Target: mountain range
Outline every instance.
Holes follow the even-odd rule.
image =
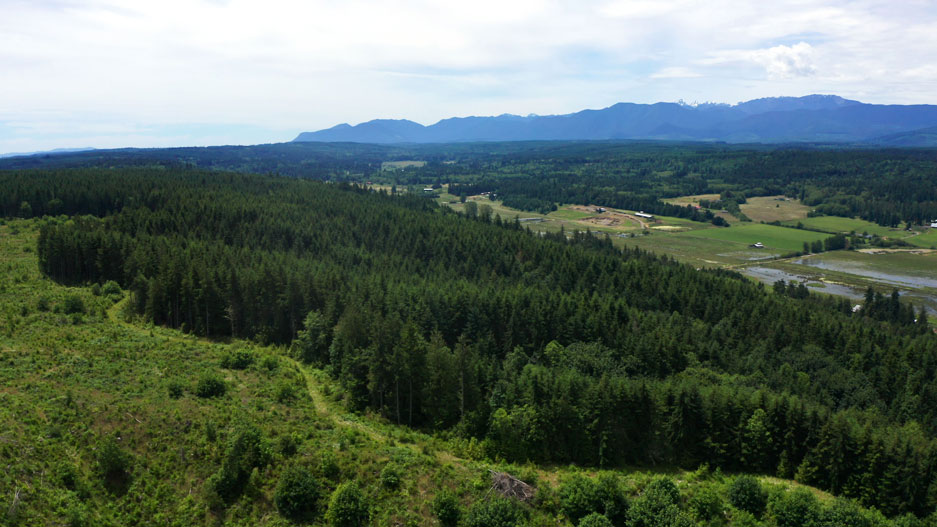
[[[886,105],[868,104],[832,95],[809,95],[802,97],[778,97],[757,99],[732,105],[724,104],[691,105],[661,102],[653,104],[619,103],[601,110],[585,110],[570,114],[542,116],[535,115],[523,116],[507,114],[489,117],[453,117],[427,126],[408,120],[377,119],[356,125],[342,124],[323,130],[301,133],[293,142],[426,143],[489,141],[563,140],[600,140],[633,139],[743,143],[790,143],[794,142],[853,143],[869,143],[894,146],[937,146],[937,105]]]

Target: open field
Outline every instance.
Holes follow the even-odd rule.
[[[937,248],[937,229],[932,228],[919,235],[909,237],[905,239],[908,243],[921,247],[930,248]]]
[[[691,205],[699,205],[701,200],[712,201],[719,200],[720,196],[719,194],[702,194],[698,195],[693,195],[662,199],[663,202],[682,206]]]
[[[409,167],[415,167],[419,168],[426,165],[426,161],[416,160],[404,160],[402,161],[388,161],[382,162],[381,167],[382,170],[392,170],[401,169]]]
[[[684,234],[665,234],[656,232],[648,236],[631,237],[622,239],[615,239],[615,242],[628,247],[635,247],[657,254],[670,256],[682,262],[699,267],[727,267],[781,256],[781,252],[768,249],[751,249],[745,244],[724,241],[706,237]]]
[[[766,249],[787,252],[795,252],[803,250],[803,242],[811,242],[828,238],[826,234],[764,224],[742,224],[726,228],[702,230],[681,234],[677,236],[696,236],[748,245],[760,242],[764,244]]]
[[[903,231],[892,229],[870,222],[856,218],[847,218],[831,216],[818,216],[820,217],[805,218],[793,221],[788,221],[784,224],[793,226],[799,223],[808,228],[819,230],[830,233],[846,233],[855,232],[858,234],[872,234],[885,237],[903,237],[907,235]]]
[[[740,210],[751,219],[756,222],[763,221],[767,223],[775,221],[785,221],[801,219],[806,217],[810,207],[801,204],[799,200],[795,200],[781,196],[764,196],[748,198],[746,203],[740,205]]]

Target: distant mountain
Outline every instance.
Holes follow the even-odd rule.
[[[493,117],[468,117],[444,119],[430,126],[424,126],[409,120],[373,120],[354,126],[343,124],[325,130],[301,133],[293,142],[427,143],[488,141],[641,139],[749,143],[817,142],[876,143],[882,138],[937,126],[937,106],[929,105],[900,106],[867,104],[833,95],[810,95],[803,97],[762,98],[733,105],[716,104],[690,105],[674,103],[639,104],[619,103],[601,110],[585,110],[571,114],[546,116],[520,116],[507,114]]]
[[[873,141],[877,144],[885,146],[906,147],[937,147],[937,126],[910,131],[887,135],[877,138]]]
[[[89,151],[94,150],[94,148],[87,147],[83,148],[59,148],[51,150],[20,153],[12,153],[0,154],[0,158],[28,156],[43,155],[49,155],[64,154]]]

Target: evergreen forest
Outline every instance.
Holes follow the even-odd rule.
[[[937,507],[937,340],[923,312],[886,291],[869,291],[859,311],[848,301],[779,284],[767,288],[728,270],[699,269],[639,250],[615,247],[609,238],[585,233],[534,234],[517,221],[480,206],[460,214],[418,195],[373,189],[331,177],[262,176],[153,161],[135,166],[44,168],[0,171],[0,216],[37,219],[36,260],[40,274],[64,286],[126,291],[127,319],[218,342],[247,341],[281,350],[285,357],[331,378],[346,408],[437,439],[462,455],[526,466],[579,466],[598,471],[659,469],[752,474],[793,480],[839,497],[840,514],[858,514],[855,504],[915,526]],[[777,194],[798,196],[826,214],[856,215],[884,224],[937,218],[933,157],[919,152],[772,150],[690,146],[654,156],[655,145],[564,144],[505,147],[486,157],[478,144],[447,152],[460,159],[375,174],[401,185],[449,181],[452,194],[494,192],[537,207],[558,202],[592,203],[684,215],[660,198],[713,191],[728,199]],[[575,525],[659,525],[722,524],[725,515],[709,511],[702,492],[691,505],[668,478],[653,481],[628,506],[615,481],[580,477],[567,481],[554,498],[557,512]],[[232,438],[226,461],[209,483],[216,510],[241,498],[255,469],[267,463],[256,428]],[[446,517],[446,506],[458,513],[458,500],[442,493],[433,502],[434,520],[443,525],[520,525],[530,513],[511,501],[483,500],[463,516]],[[859,525],[819,510],[812,494],[794,492],[774,499],[764,520],[772,525]],[[301,510],[291,520],[353,526],[360,488],[349,482],[336,484],[332,499],[352,520]],[[768,499],[755,479],[734,479],[726,499],[757,523]],[[290,511],[290,490],[316,485],[309,474],[299,469],[282,473],[277,510]],[[101,469],[119,486],[126,462],[119,447],[101,443]],[[226,384],[206,377],[194,390],[209,399]],[[238,355],[226,357],[227,367],[237,369]]]

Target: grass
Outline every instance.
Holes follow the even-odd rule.
[[[622,239],[615,237],[614,241],[628,247],[635,247],[655,253],[670,256],[682,262],[699,267],[724,267],[750,263],[759,259],[768,259],[781,256],[783,252],[766,249],[752,249],[744,244],[738,244],[701,236],[691,236],[687,233],[675,234],[655,233],[648,236],[641,236]]]
[[[703,237],[747,246],[759,242],[763,243],[768,250],[779,250],[785,252],[797,252],[802,250],[804,242],[811,242],[828,238],[826,234],[764,224],[740,224],[727,228],[700,230],[674,235],[683,236]]]
[[[905,241],[916,246],[926,248],[937,248],[937,229],[931,228],[921,234],[905,238]]]
[[[716,201],[720,199],[720,194],[701,194],[699,195],[694,195],[682,196],[674,198],[667,198],[661,200],[667,203],[683,206],[690,205],[698,205],[701,200],[712,201]]]
[[[572,209],[564,207],[550,213],[547,217],[564,220],[579,220],[596,216],[596,214]]]
[[[781,196],[764,196],[748,198],[746,203],[740,205],[741,212],[757,223],[763,221],[767,223],[778,221],[782,222],[807,218],[806,217],[810,207],[802,204],[799,200],[795,200]]]
[[[393,170],[405,168],[410,167],[415,167],[419,168],[426,165],[426,161],[414,160],[405,160],[401,161],[390,161],[382,162],[381,167],[382,171],[387,170]]]
[[[848,218],[832,216],[818,216],[820,217],[805,218],[794,221],[788,221],[784,224],[793,226],[799,223],[808,228],[822,231],[830,233],[844,233],[855,232],[859,234],[867,233],[885,237],[903,236],[902,232],[900,231],[881,226],[871,222],[855,218]]]

